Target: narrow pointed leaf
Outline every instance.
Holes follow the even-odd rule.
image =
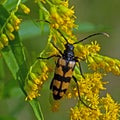
[[[38,120],[44,120],[44,119],[41,109],[39,102],[36,100],[33,100],[29,101],[29,102],[33,109],[35,115],[37,119]]]

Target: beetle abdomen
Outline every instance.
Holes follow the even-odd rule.
[[[62,58],[59,58],[56,65],[56,69],[55,72],[54,77],[51,83],[50,88],[53,92],[53,96],[55,100],[57,100],[61,98],[62,98],[69,86],[70,81],[72,77],[73,69],[74,71],[75,61],[68,61]]]

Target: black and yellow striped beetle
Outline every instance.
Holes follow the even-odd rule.
[[[74,55],[74,45],[79,43],[93,36],[100,35],[104,35],[108,36],[108,34],[106,33],[96,33],[88,36],[83,39],[73,43],[74,44],[70,44],[64,35],[59,31],[58,31],[65,40],[66,41],[65,48],[64,52],[62,53],[60,49],[59,49],[52,43],[53,46],[57,49],[60,54],[61,55],[53,55],[46,58],[38,57],[38,59],[49,59],[53,57],[58,57],[58,59],[56,65],[54,76],[51,83],[50,88],[53,92],[53,98],[56,100],[58,100],[62,98],[66,92],[69,86],[71,78],[73,78],[76,83],[78,91],[78,96],[80,101],[86,106],[90,108],[89,106],[84,103],[80,97],[79,87],[78,86],[77,79],[73,75],[73,71],[75,67],[76,63],[78,63],[80,71],[80,74],[84,77],[82,73],[80,64],[78,55],[76,58]]]

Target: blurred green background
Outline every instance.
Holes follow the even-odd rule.
[[[98,40],[102,48],[101,49],[101,53],[102,55],[106,55],[115,58],[120,59],[120,49],[119,51],[120,45],[119,39],[120,37],[120,0],[70,0],[70,6],[74,5],[75,7],[75,14],[77,17],[76,22],[79,26],[78,31],[75,31],[76,36],[80,39],[92,33],[99,32],[106,32],[110,34],[110,35],[109,39],[103,36],[92,38],[86,42],[88,42],[88,43],[92,40]],[[28,103],[24,100],[25,98],[24,94],[21,91],[18,84],[15,80],[13,80],[12,76],[4,62],[0,60],[4,66],[1,68],[0,66],[0,72],[4,74],[4,76],[1,76],[0,83],[0,120],[36,120],[36,119],[32,110],[32,109]],[[33,21],[39,19],[38,10],[37,6],[35,4],[34,5],[32,0],[28,0],[30,1],[26,4],[31,8],[31,12],[29,17],[24,16],[22,24],[21,24],[19,33],[24,45],[25,51],[28,56],[29,61],[27,65],[32,65],[36,58],[39,54],[44,48],[46,44],[49,32],[47,26],[45,27],[44,32],[42,31],[41,30],[37,22]],[[40,101],[43,112],[45,119],[46,120],[61,120],[61,118],[64,120],[68,120],[70,119],[69,114],[69,110],[70,106],[74,106],[75,102],[73,104],[73,100],[66,100],[62,101],[60,109],[58,112],[51,112],[50,108],[49,97],[50,92],[49,89],[49,85],[51,81],[50,79],[49,81],[45,83],[41,92],[41,94]],[[106,93],[107,92],[109,92],[116,101],[120,102],[120,75],[119,77],[112,75],[114,74],[110,74],[104,79],[110,82],[106,85],[107,89]]]

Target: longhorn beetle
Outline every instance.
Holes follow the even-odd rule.
[[[60,30],[57,30],[65,40],[66,41],[65,48],[64,52],[62,53],[60,49],[56,47],[52,42],[52,44],[58,51],[61,54],[59,55],[53,55],[45,58],[39,57],[36,59],[49,59],[53,57],[58,57],[58,59],[56,65],[54,76],[51,83],[50,88],[53,92],[53,98],[56,100],[58,100],[62,98],[66,92],[69,86],[69,84],[72,77],[76,83],[78,91],[78,95],[79,99],[85,106],[91,108],[89,109],[93,109],[87,105],[87,104],[83,102],[80,96],[79,88],[77,80],[75,76],[73,76],[73,71],[75,67],[76,63],[78,63],[80,72],[83,78],[85,77],[83,76],[80,64],[79,57],[77,56],[76,58],[74,55],[74,45],[79,43],[91,37],[98,35],[101,35],[110,36],[106,33],[98,33],[92,34],[78,41],[73,43],[74,44],[70,44],[66,38],[61,32]]]

